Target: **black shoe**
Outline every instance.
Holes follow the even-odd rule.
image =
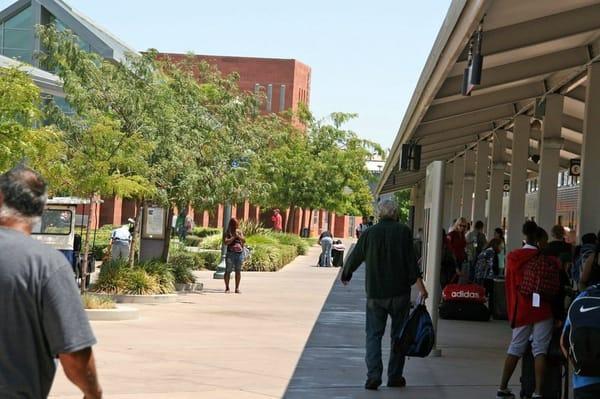
[[[502,389],[504,390],[499,390],[498,389],[496,398],[499,399],[515,399],[515,396],[510,390],[506,389]]]
[[[400,378],[396,378],[388,380],[387,385],[389,387],[394,387],[401,388],[406,386],[406,379],[403,377],[398,377]]]
[[[380,380],[368,379],[365,384],[365,389],[370,390],[377,390],[380,385],[381,385],[382,381]]]

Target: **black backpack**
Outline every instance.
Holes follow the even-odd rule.
[[[399,337],[394,338],[393,347],[394,352],[405,356],[418,357],[427,357],[430,353],[435,343],[435,334],[431,317],[424,304],[419,304],[411,313],[405,323]]]
[[[567,338],[570,356],[574,366],[574,373],[581,376],[600,376],[600,285],[590,286],[586,291],[587,296],[581,296],[574,300],[569,309],[568,314],[568,318],[570,322],[570,330]]]

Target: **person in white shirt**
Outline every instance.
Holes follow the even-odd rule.
[[[130,245],[131,241],[131,237],[130,228],[128,224],[126,224],[112,231],[111,238],[111,242],[112,248],[111,257],[113,260],[122,259],[127,259],[129,256]]]

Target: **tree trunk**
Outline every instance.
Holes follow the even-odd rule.
[[[165,238],[163,242],[163,249],[161,257],[162,261],[166,262],[168,261],[170,246],[172,230],[172,219],[174,215],[173,208],[172,206],[169,206],[167,212],[168,217],[167,217],[165,229]]]
[[[130,245],[129,254],[129,260],[128,262],[130,267],[133,267],[135,262],[135,251],[137,243],[139,240],[141,229],[141,225],[143,206],[143,202],[137,201],[136,199],[136,216],[132,238]]]
[[[291,204],[287,213],[286,211],[286,216],[285,225],[282,230],[284,231],[282,232],[287,232],[289,231],[290,223],[290,218],[293,206],[293,204]]]
[[[313,221],[314,208],[313,210],[311,207],[310,211],[309,222],[308,220],[309,237],[310,237],[312,229]]]
[[[301,207],[299,213],[300,211],[299,226],[300,228],[298,234],[301,235],[304,227],[304,215],[305,211],[304,208]]]
[[[96,196],[92,195],[90,198],[90,203],[88,209],[87,216],[86,231],[83,248],[84,248],[83,258],[81,261],[81,271],[80,276],[81,278],[80,289],[82,295],[87,289],[86,284],[87,272],[88,268],[89,246],[89,240],[90,236],[91,224],[92,208],[95,202]]]

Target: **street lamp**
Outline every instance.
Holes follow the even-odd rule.
[[[231,218],[232,209],[231,202],[227,201],[224,206],[223,219],[223,237],[221,251],[221,261],[217,266],[213,276],[214,279],[224,279],[225,272],[226,268],[226,261],[227,247],[224,241],[229,221]]]

